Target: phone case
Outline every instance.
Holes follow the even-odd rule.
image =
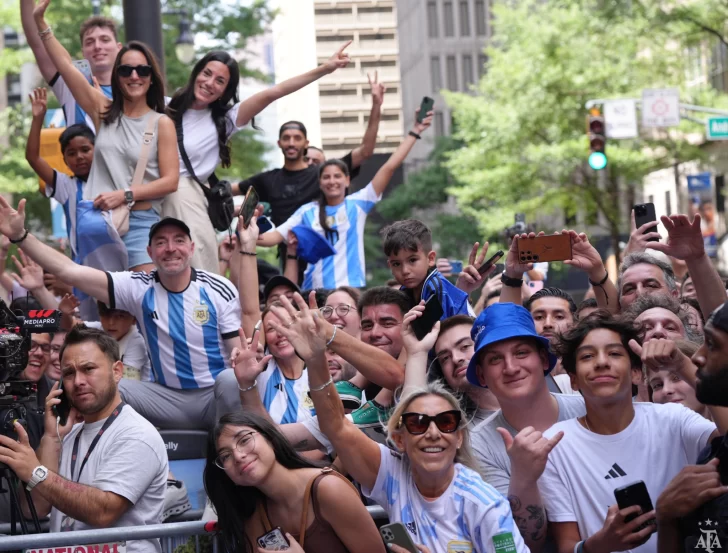
[[[519,260],[521,264],[541,262],[561,261],[571,259],[572,253],[571,239],[569,235],[560,235],[551,235],[539,236],[532,238],[518,238],[518,248]]]
[[[653,505],[646,486],[643,481],[637,481],[623,487],[618,488],[614,490],[614,495],[620,510],[635,505],[639,505],[642,510],[642,514],[649,512],[653,510]],[[630,515],[625,518],[626,523],[641,515]],[[648,521],[641,526],[640,529],[644,528],[648,525],[654,522]]]
[[[411,323],[411,327],[418,340],[422,340],[432,329],[436,322],[440,320],[443,317],[444,313],[442,306],[436,294],[434,295],[425,303],[425,309],[422,316],[416,319]]]
[[[498,261],[504,256],[504,251],[500,250],[486,261],[483,265],[479,267],[478,271],[480,275],[484,275],[487,271],[488,272],[493,264]]]
[[[647,203],[643,204],[638,204],[633,206],[635,217],[636,228],[638,228],[649,222],[657,221],[655,208],[653,203]],[[644,234],[658,231],[656,226],[644,232]],[[651,238],[647,241],[660,241],[656,238]]]
[[[280,527],[276,527],[257,539],[257,543],[261,548],[274,551],[281,551],[288,550],[290,546]]]
[[[396,522],[388,525],[383,525],[380,529],[380,533],[386,544],[392,543],[404,548],[411,553],[419,553],[419,551],[404,525],[400,522]]]
[[[420,123],[427,117],[427,113],[433,109],[434,105],[434,99],[424,96],[420,106],[420,110],[417,117],[418,122]]]
[[[238,216],[242,216],[244,227],[247,228],[255,212],[255,209],[259,202],[259,197],[255,189],[251,186],[246,193],[243,203],[241,206]]]

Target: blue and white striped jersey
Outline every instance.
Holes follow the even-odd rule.
[[[333,243],[336,253],[308,267],[305,273],[302,289],[324,288],[334,289],[340,286],[365,287],[366,283],[363,234],[367,215],[381,199],[381,195],[377,196],[370,182],[366,187],[348,196],[340,205],[325,207],[329,227],[338,234]],[[287,240],[288,231],[298,225],[308,226],[325,237],[325,233],[319,221],[319,202],[311,202],[299,208],[285,223],[275,229]]]
[[[78,254],[76,224],[77,216],[76,209],[78,204],[83,198],[83,189],[86,183],[78,178],[69,176],[54,169],[53,174],[53,181],[50,183],[46,183],[45,192],[46,196],[54,199],[62,205],[64,211],[69,240],[74,261],[79,263]]]
[[[274,359],[270,359],[266,368],[257,378],[257,385],[262,401],[272,420],[278,424],[283,424],[299,422],[313,418],[313,401],[308,397],[309,386],[307,368],[303,370],[301,377],[295,380],[286,378]]]
[[[60,73],[56,73],[49,83],[49,84],[62,107],[65,117],[67,127],[76,124],[86,124],[95,133],[95,127],[92,120],[77,103],[71,92]],[[103,93],[107,98],[112,99],[112,89],[111,85],[101,85],[101,89]]]
[[[167,291],[160,282],[155,270],[148,274],[137,272],[108,272],[110,308],[126,310],[135,316],[140,329],[146,340],[156,382],[171,388],[184,389],[204,388],[212,386],[218,374],[230,366],[228,354],[224,345],[224,340],[238,336],[241,320],[241,311],[238,293],[230,281],[220,276],[193,269],[190,284],[183,292],[175,293]]]

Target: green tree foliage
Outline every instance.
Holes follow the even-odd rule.
[[[686,88],[684,49],[673,24],[629,3],[596,2],[589,0],[571,0],[557,3],[526,0],[495,5],[495,37],[487,51],[489,58],[487,72],[478,85],[474,95],[445,93],[457,123],[455,138],[465,146],[449,153],[447,165],[456,181],[448,190],[457,197],[460,209],[477,220],[484,231],[493,233],[512,223],[515,212],[527,212],[529,219],[538,214],[560,213],[570,218],[583,209],[601,212],[616,250],[620,231],[626,230],[626,217],[619,199],[651,170],[700,157],[700,151],[685,141],[685,133],[699,131],[700,127],[686,121],[677,129],[654,133],[642,139],[607,142],[608,167],[601,178],[587,167],[588,144],[585,131],[585,101],[595,98],[639,97],[643,88],[680,87],[682,102],[704,105],[715,104],[716,94],[704,88]]]

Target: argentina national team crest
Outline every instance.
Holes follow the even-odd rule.
[[[694,536],[688,540],[696,542],[691,548],[689,544],[685,549],[691,553],[705,552],[703,553],[715,553],[723,551],[723,545],[720,540],[719,521],[708,519],[698,523],[700,532],[700,536]]]
[[[209,311],[209,307],[204,304],[198,303],[193,310],[193,319],[196,324],[201,325],[206,324],[209,320],[210,316]]]
[[[467,541],[454,540],[448,542],[447,547],[447,553],[473,553],[473,547],[472,543]]]

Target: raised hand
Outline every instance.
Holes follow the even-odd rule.
[[[308,307],[300,294],[295,293],[293,299],[298,309],[284,296],[279,297],[281,306],[271,305],[271,311],[279,318],[280,324],[271,321],[271,326],[281,335],[288,339],[299,356],[306,361],[325,354],[327,339],[324,322],[315,303],[315,294],[313,290],[309,299],[312,308]]]
[[[504,273],[509,277],[512,278],[522,279],[524,273],[531,270],[533,267],[533,263],[522,264],[520,263],[518,251],[518,238],[533,238],[537,236],[544,236],[545,232],[540,232],[537,234],[532,232],[530,233],[524,233],[513,237],[511,244],[506,256]]]
[[[45,429],[44,438],[48,437],[52,439],[59,439],[59,434],[61,441],[71,430],[74,424],[80,421],[81,418],[75,408],[71,408],[70,412],[67,418],[66,424],[61,426],[59,421],[58,428],[58,432],[56,432],[56,414],[53,412],[52,407],[61,404],[60,398],[65,392],[59,389],[59,382],[55,382],[46,398],[45,404],[44,425]]]
[[[20,199],[17,210],[13,208],[4,197],[0,195],[0,232],[12,240],[19,240],[25,233],[25,209],[26,199]]]
[[[691,223],[687,215],[673,215],[669,217],[662,216],[661,220],[668,233],[668,238],[666,243],[656,242],[650,242],[645,247],[662,252],[669,256],[686,261],[697,259],[705,255],[705,248],[700,223],[701,219],[698,213]]]
[[[550,439],[543,438],[542,433],[529,426],[520,431],[514,438],[506,429],[498,427],[497,431],[501,435],[511,462],[511,475],[517,475],[519,480],[535,484],[545,469],[548,455],[563,437],[564,433],[560,431]]]
[[[411,309],[404,317],[401,329],[401,333],[403,344],[409,356],[413,356],[418,353],[422,353],[426,354],[433,348],[439,334],[440,322],[436,322],[431,331],[420,341],[416,336],[411,326],[412,322],[423,315],[425,307],[425,302],[421,301],[418,305]]]
[[[479,242],[474,243],[469,256],[469,264],[463,270],[458,277],[456,284],[457,287],[469,294],[475,290],[485,282],[494,269],[496,264],[485,274],[481,276],[478,270],[484,262],[490,244],[485,240],[482,249],[478,254]]]
[[[264,209],[262,204],[258,204],[250,221],[247,227],[244,226],[244,221],[242,216],[238,217],[237,229],[242,251],[255,252],[256,243],[260,234],[257,222],[258,217],[263,213]]]
[[[44,22],[44,16],[46,11],[50,4],[50,0],[39,0],[35,7],[33,11],[33,16],[36,23]],[[42,26],[38,25],[38,31],[43,31],[48,25]]]
[[[367,72],[367,77],[371,88],[372,104],[380,106],[383,104],[383,99],[386,88],[384,84],[378,82],[378,71],[375,71],[374,80]]]
[[[577,232],[572,230],[564,230],[561,234],[567,234],[571,237],[572,251],[572,259],[563,261],[564,263],[575,267],[587,273],[590,279],[594,281],[601,281],[606,272],[601,256],[593,245],[591,245],[586,234]]]
[[[249,342],[242,328],[240,328],[239,332],[241,347],[235,347],[232,352],[231,357],[231,363],[240,389],[244,389],[249,388],[254,385],[258,375],[264,371],[272,356],[267,355],[259,359],[257,354],[260,331],[256,330]]]
[[[673,340],[659,338],[655,338],[647,341],[641,345],[633,339],[629,341],[629,346],[635,354],[639,355],[644,365],[654,370],[667,369],[677,373],[689,383],[694,381],[697,368],[687,356],[681,352]]]
[[[47,92],[45,88],[41,87],[34,89],[32,94],[29,94],[29,98],[31,102],[32,114],[33,117],[43,117],[47,110]]]
[[[657,221],[645,223],[638,228],[636,227],[636,223],[634,209],[631,212],[631,230],[630,237],[624,252],[624,256],[634,253],[644,252],[650,243],[650,239],[655,239],[660,240],[661,236],[656,230],[658,223]]]
[[[418,107],[415,113],[415,122],[413,126],[413,131],[418,134],[420,134],[430,127],[432,123],[434,116],[434,111],[432,110],[427,113],[426,116],[421,123],[416,119],[420,111]]]
[[[328,73],[331,73],[338,69],[346,67],[350,61],[349,55],[343,51],[353,42],[350,40],[341,46],[325,63],[326,68]]]
[[[65,294],[62,299],[59,303],[58,308],[62,313],[64,315],[71,317],[73,317],[75,311],[80,305],[80,301],[75,295],[71,294]]]
[[[295,233],[289,229],[287,239],[287,254],[293,256],[297,255],[298,239]]]
[[[17,273],[11,273],[11,277],[26,290],[33,291],[44,287],[43,271],[41,267],[25,255],[26,254],[19,249],[20,260],[13,254],[12,259],[18,271]]]
[[[436,261],[436,268],[445,278],[452,276],[453,272],[453,268],[448,258],[438,258]]]

